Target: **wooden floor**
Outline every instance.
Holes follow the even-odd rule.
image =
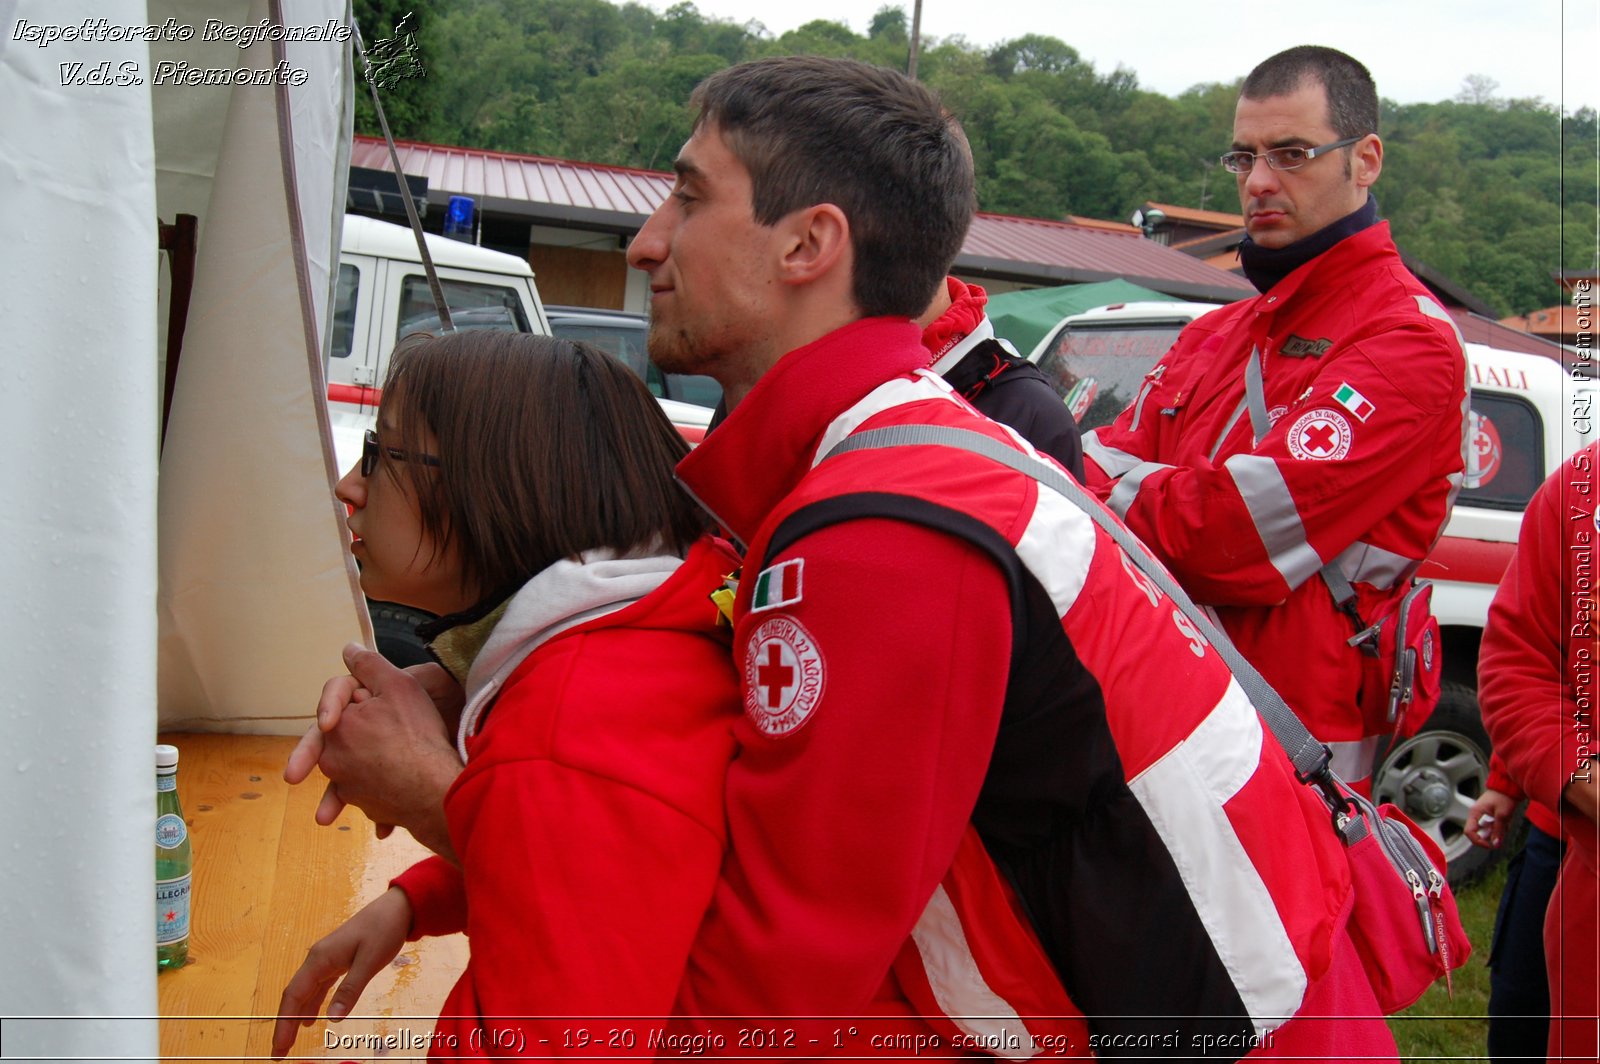
[[[189,963],[158,977],[161,1052],[164,1060],[265,1060],[281,991],[312,943],[385,889],[390,878],[427,852],[403,831],[379,842],[364,815],[347,809],[335,826],[319,827],[312,817],[325,783],[320,774],[295,788],[283,783],[281,771],[294,739],[264,736],[168,734],[159,739],[180,747],[179,790],[195,856]],[[322,1020],[301,1032],[288,1061],[329,1058],[342,1061],[391,1060],[420,1057],[445,996],[466,963],[464,935],[409,944],[390,968],[372,981],[352,1016],[333,1026]]]

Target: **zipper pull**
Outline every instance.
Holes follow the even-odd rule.
[[[1414,870],[1407,869],[1405,875],[1410,885],[1429,953],[1437,953],[1437,940],[1435,935],[1433,917],[1428,900],[1427,892],[1421,879]]]
[[[1445,883],[1436,869],[1429,868],[1429,891],[1430,899],[1438,904],[1433,910],[1433,918],[1440,962],[1443,967],[1448,996],[1453,1000],[1453,986],[1450,942],[1442,899]]]

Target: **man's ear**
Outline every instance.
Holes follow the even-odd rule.
[[[843,266],[847,274],[854,261],[848,219],[840,208],[829,202],[795,210],[778,224],[784,229],[781,246],[780,276],[785,283],[800,285],[813,283]]]
[[[1353,148],[1353,175],[1358,186],[1364,188],[1370,187],[1377,180],[1382,168],[1383,144],[1377,135],[1373,134],[1366,137]]]

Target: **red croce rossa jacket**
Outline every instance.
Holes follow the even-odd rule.
[[[1211,608],[1240,650],[1334,754],[1334,770],[1351,783],[1366,782],[1380,738],[1392,729],[1385,705],[1358,705],[1363,655],[1347,644],[1357,627],[1339,611],[1319,569],[1333,561],[1353,585],[1366,623],[1400,592],[1442,533],[1465,469],[1468,388],[1464,345],[1454,322],[1403,265],[1383,222],[1345,238],[1258,296],[1208,313],[1188,326],[1117,420],[1085,437],[1086,480],[1198,602]],[[1246,372],[1253,351],[1259,353],[1268,432],[1257,441],[1247,401]]]

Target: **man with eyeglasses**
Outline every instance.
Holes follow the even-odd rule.
[[[1425,287],[1405,269],[1370,192],[1383,167],[1376,91],[1368,70],[1351,57],[1327,47],[1300,46],[1271,57],[1248,75],[1237,104],[1232,149],[1220,157],[1223,167],[1236,175],[1247,236],[1239,250],[1245,273],[1262,294],[1205,315],[1187,327],[1116,422],[1085,438],[1086,480],[1159,556],[1196,601],[1211,607],[1239,648],[1332,751],[1334,771],[1365,790],[1381,737],[1392,731],[1385,678],[1351,638],[1391,610],[1442,531],[1463,477],[1467,394],[1465,351],[1458,329]]]

